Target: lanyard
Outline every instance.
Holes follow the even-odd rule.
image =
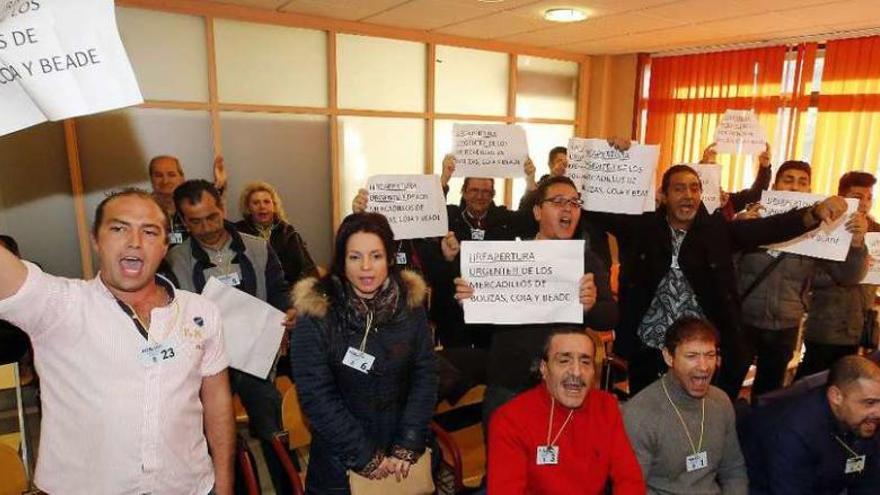
[[[149,342],[150,340],[150,335],[149,330],[144,324],[135,311],[131,306],[116,297],[116,300],[120,307],[132,320],[137,330],[144,339]],[[171,319],[169,325],[166,329],[160,340],[164,340],[171,332],[177,324],[180,313],[180,309],[176,298],[172,303],[174,310],[174,315]]]
[[[693,440],[686,424],[678,408],[672,400],[665,383],[665,376],[660,380],[665,394],[669,402],[672,406],[682,425],[685,433],[690,444],[694,455],[695,455],[702,451],[702,445],[704,433],[705,419],[705,397],[701,400],[702,408],[702,412],[699,442],[695,447]]]
[[[469,228],[473,230],[477,229],[482,230],[486,230],[481,227],[476,227],[467,219],[470,215],[466,213],[466,210],[461,210],[461,216],[462,218],[469,227]],[[473,219],[481,225],[483,221],[487,218],[488,214],[486,212],[482,217]]]
[[[850,447],[836,434],[832,434],[833,436],[841,446],[845,449],[854,457],[858,457],[861,455],[856,452]]]
[[[555,407],[555,398],[551,397],[551,406],[548,429],[547,436],[547,442],[546,447],[551,448],[554,446],[572,417],[574,410],[570,410],[568,415],[566,419],[551,442],[551,434],[552,430]]]
[[[366,321],[364,334],[361,343],[358,350],[362,353],[366,352],[365,351],[367,341],[369,332],[373,322],[373,312],[367,308]],[[366,307],[366,303],[361,300],[359,301]]]

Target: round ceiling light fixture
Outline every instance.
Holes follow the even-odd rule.
[[[587,13],[581,10],[572,8],[555,8],[544,11],[544,18],[549,21],[565,23],[582,21],[587,19]]]

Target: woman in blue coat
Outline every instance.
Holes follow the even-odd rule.
[[[427,286],[418,275],[407,271],[397,272],[389,254],[393,252],[393,234],[385,217],[374,212],[349,215],[339,228],[330,273],[321,279],[309,278],[297,283],[292,297],[299,318],[291,336],[291,365],[301,404],[308,419],[313,437],[307,476],[307,494],[349,494],[348,469],[371,478],[404,477],[424,452],[437,394],[437,374],[431,336],[423,306]]]

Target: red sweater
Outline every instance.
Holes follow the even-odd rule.
[[[591,389],[581,408],[577,409],[556,443],[559,448],[559,463],[555,465],[536,465],[537,446],[546,444],[550,409],[550,395],[543,383],[518,396],[497,410],[491,418],[489,440],[488,494],[493,495],[534,494],[604,494],[605,483],[610,481],[615,495],[623,494],[642,495],[647,491],[640,468],[626,434],[616,399],[606,392]],[[556,436],[570,410],[557,403],[555,408],[552,435]]]

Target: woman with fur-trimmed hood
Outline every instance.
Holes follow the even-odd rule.
[[[373,479],[406,475],[424,451],[437,394],[438,380],[431,336],[423,306],[426,290],[425,282],[414,272],[396,272],[389,254],[393,252],[393,235],[386,218],[373,212],[349,215],[338,229],[331,273],[321,279],[307,278],[296,284],[292,298],[299,318],[291,336],[291,365],[301,404],[309,421],[313,437],[307,476],[307,493],[349,493],[348,469]]]

